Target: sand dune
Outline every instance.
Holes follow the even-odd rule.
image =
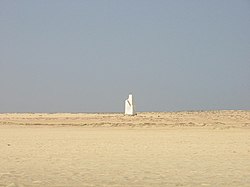
[[[249,127],[250,119],[250,111],[211,111],[209,112],[148,113],[140,113],[136,116],[130,117],[119,114],[0,114],[0,187],[57,187],[104,186],[236,186],[250,186],[250,131]]]

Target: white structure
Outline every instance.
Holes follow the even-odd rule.
[[[129,94],[128,100],[127,98],[125,101],[125,115],[136,115],[135,110],[135,104],[134,103],[132,94]]]

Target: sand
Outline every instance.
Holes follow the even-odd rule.
[[[46,186],[50,187],[107,186],[237,186],[250,186],[250,111],[210,111],[207,112],[146,113],[140,113],[136,116],[130,117],[119,114],[0,114],[0,187],[42,187]]]
[[[250,128],[250,111],[195,111],[191,112],[149,112],[139,113],[135,116],[126,116],[122,114],[118,113],[109,113],[100,114],[88,113],[55,113],[51,114],[43,113],[23,113],[0,114],[0,125],[60,125],[94,127],[130,127],[134,128],[139,127],[139,128],[150,127],[152,128],[157,127],[169,128],[186,127],[197,127],[218,129],[239,128]]]

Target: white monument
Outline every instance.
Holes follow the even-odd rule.
[[[135,108],[135,104],[134,103],[132,94],[129,94],[128,100],[127,98],[125,101],[125,115],[136,115]]]

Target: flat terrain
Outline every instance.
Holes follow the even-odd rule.
[[[43,113],[23,113],[0,114],[0,125],[61,125],[93,127],[131,127],[133,128],[138,127],[140,128],[149,127],[153,128],[158,127],[168,128],[189,127],[208,128],[217,129],[240,128],[250,128],[250,111],[196,111],[192,112],[164,112],[158,113],[154,112],[146,113],[148,112],[140,113],[135,116],[126,116],[122,114],[118,113],[106,113],[102,114],[86,113],[55,113],[51,114]]]
[[[147,113],[140,113],[136,116],[130,117],[119,114],[0,114],[0,187],[45,187],[56,187],[105,186],[236,186],[250,186],[250,111],[211,111],[208,112]]]

